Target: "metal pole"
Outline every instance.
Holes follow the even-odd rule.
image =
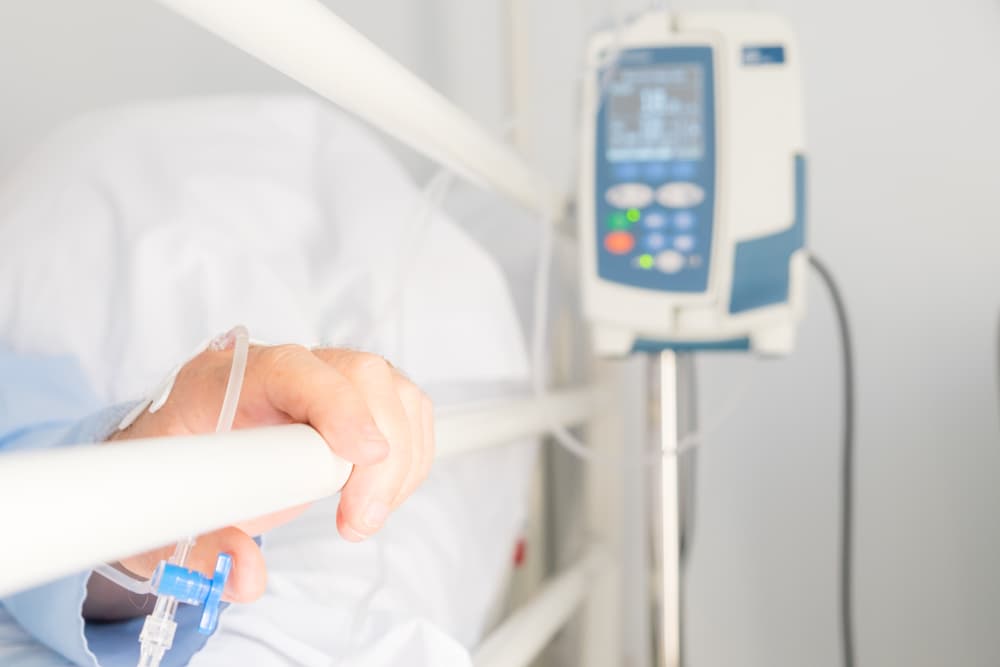
[[[677,356],[671,349],[661,352],[659,359],[659,444],[662,452],[660,470],[660,506],[661,510],[660,533],[660,644],[661,666],[666,667],[680,667],[681,661],[680,602],[680,517],[678,461],[677,455],[678,435]]]

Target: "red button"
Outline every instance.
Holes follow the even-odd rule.
[[[613,254],[622,255],[629,253],[635,247],[635,238],[631,233],[623,231],[615,231],[606,235],[604,239],[604,245],[607,251]]]

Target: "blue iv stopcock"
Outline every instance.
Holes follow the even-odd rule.
[[[162,563],[153,578],[154,589],[158,596],[169,596],[181,603],[204,607],[199,626],[199,633],[207,635],[213,634],[218,625],[222,595],[232,567],[232,556],[224,553],[219,555],[216,564],[214,575],[211,579],[195,571],[166,562]]]

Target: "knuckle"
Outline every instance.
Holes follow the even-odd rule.
[[[307,367],[303,366],[301,355],[309,353],[303,346],[294,344],[284,344],[262,348],[257,358],[252,360],[248,368],[248,372],[252,369],[264,393],[273,404],[276,400],[286,407],[293,405],[301,405],[308,393],[306,385],[302,382]]]
[[[283,377],[289,366],[291,361],[308,352],[304,346],[296,344],[282,344],[263,348],[261,355],[261,361],[269,380],[274,380]]]
[[[275,364],[279,364],[289,359],[309,352],[303,345],[290,343],[272,346],[265,349],[264,353],[271,362]]]
[[[359,376],[380,375],[388,374],[389,368],[388,362],[381,356],[369,353],[356,353],[351,355],[347,363],[347,369],[350,374]]]
[[[349,357],[352,353],[351,350],[345,348],[325,347],[321,346],[319,347],[311,348],[310,352],[326,363],[338,366],[343,363],[345,358]]]
[[[407,405],[422,407],[422,402],[424,395],[422,391],[415,385],[407,380],[397,381],[397,391],[402,401]]]

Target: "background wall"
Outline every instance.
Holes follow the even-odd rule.
[[[861,666],[1000,665],[1000,500],[995,335],[1000,297],[1000,16],[998,0],[840,0],[759,0],[757,8],[785,12],[799,27],[804,64],[812,173],[811,245],[834,268],[846,294],[856,336],[859,388],[857,523],[858,652]],[[792,359],[765,363],[733,357],[707,358],[700,363],[704,423],[747,381],[741,407],[716,433],[700,456],[697,529],[689,578],[688,657],[692,667],[837,665],[836,536],[840,418],[838,349],[828,300],[814,283],[809,316]],[[30,3],[0,2],[0,174],[54,124],[79,112],[133,99],[213,92],[295,90],[295,85],[153,4],[108,0],[74,3],[40,0]],[[499,132],[510,117],[503,3],[456,0],[330,0],[332,8]],[[517,118],[521,142],[558,184],[571,184],[581,35],[610,9],[601,2],[549,1],[529,4],[528,56],[521,59],[533,108]],[[749,3],[723,0],[685,0],[678,8],[747,8]],[[415,172],[425,165],[407,156]]]
[[[295,91],[303,88],[152,1],[100,0],[85,3],[56,0],[36,0],[30,3],[0,2],[0,96],[3,122],[0,126],[0,173],[9,168],[23,152],[56,124],[83,112],[137,100],[189,95],[241,92]],[[418,74],[446,92],[486,124],[499,129],[506,116],[506,56],[503,40],[503,6],[499,3],[464,3],[459,0],[377,1],[326,0],[328,6]],[[403,151],[399,153],[414,166],[422,164]],[[468,54],[459,60],[448,56],[454,53]]]

